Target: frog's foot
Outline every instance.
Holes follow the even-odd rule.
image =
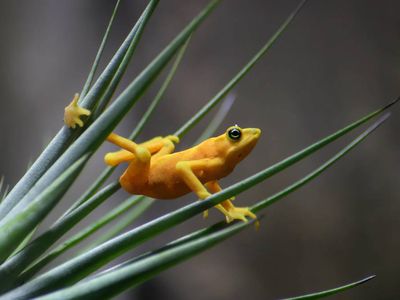
[[[79,94],[75,94],[74,98],[73,99],[70,104],[66,107],[65,108],[64,119],[64,123],[70,128],[75,128],[77,124],[80,127],[82,127],[84,123],[83,122],[80,118],[82,116],[89,116],[91,112],[88,110],[79,106],[78,103],[79,98]]]
[[[258,230],[260,226],[260,224],[258,220],[257,221],[257,217],[253,212],[252,213],[248,207],[236,207],[232,205],[232,206],[226,209],[226,213],[222,212],[225,214],[226,218],[226,222],[229,223],[235,220],[241,220],[244,222],[248,222],[247,218],[245,217],[249,217],[255,220],[255,229]]]
[[[227,224],[235,220],[240,220],[244,222],[248,221],[246,217],[249,217],[253,219],[257,219],[257,216],[253,213],[252,213],[248,207],[236,207],[232,205],[233,206],[228,207],[224,207],[225,211],[221,210],[219,211],[223,212],[226,217]]]

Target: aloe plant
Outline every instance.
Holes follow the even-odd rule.
[[[117,180],[104,185],[116,168],[106,166],[103,171],[62,216],[48,228],[36,229],[61,200],[66,192],[73,184],[89,159],[102,159],[96,152],[107,137],[154,83],[157,78],[170,63],[170,69],[159,91],[130,137],[133,141],[146,125],[156,107],[162,99],[182,60],[191,40],[196,38],[195,31],[219,4],[220,0],[212,0],[118,96],[114,94],[154,11],[159,1],[151,0],[125,40],[100,75],[94,80],[120,1],[118,0],[90,72],[80,94],[80,105],[92,111],[83,128],[71,129],[63,126],[58,133],[21,179],[8,193],[6,188],[0,195],[0,299],[96,299],[115,296],[150,279],[158,273],[194,256],[251,226],[253,222],[234,222],[227,224],[223,221],[186,235],[162,247],[140,255],[112,267],[113,261],[148,240],[199,214],[226,199],[237,195],[281,172],[372,120],[377,119],[351,142],[319,167],[274,195],[255,201],[250,209],[261,218],[264,209],[287,196],[317,177],[362,142],[390,116],[387,111],[397,100],[364,116],[271,166],[265,166],[257,173],[239,181],[203,201],[190,204],[129,230],[125,230],[137,218],[153,205],[155,200],[141,195],[127,195],[125,200],[118,206],[90,224],[83,226],[78,224],[121,188]],[[205,140],[214,133],[227,114],[235,98],[231,91],[265,55],[284,32],[305,4],[303,0],[298,5],[266,43],[213,98],[206,102],[203,107],[174,133],[181,139],[220,103],[221,107],[197,141]],[[316,299],[351,288],[372,278],[368,278],[333,290],[297,297],[292,299]],[[84,247],[80,244],[101,228],[108,228],[97,239]],[[74,253],[49,269],[49,263],[75,246]],[[74,227],[80,228],[78,232],[61,243],[60,239]],[[0,192],[4,186],[2,178],[0,182]]]

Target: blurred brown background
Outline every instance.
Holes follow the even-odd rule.
[[[362,144],[327,172],[300,190],[269,208],[258,232],[250,229],[193,259],[163,273],[144,285],[120,296],[120,299],[233,299],[245,297],[249,299],[275,299],[331,288],[376,273],[377,279],[346,293],[336,299],[399,299],[400,257],[399,150],[398,136],[400,111],[396,106],[392,118]],[[310,1],[267,55],[235,89],[238,99],[220,131],[235,123],[243,127],[260,127],[264,132],[254,153],[221,183],[226,186],[276,162],[399,96],[400,70],[400,2],[363,0]],[[44,0],[1,0],[0,5],[0,127],[0,167],[8,182],[12,186],[62,124],[63,109],[74,93],[81,89],[114,5],[114,1]],[[267,40],[299,1],[230,0],[223,2],[193,37],[185,58],[169,90],[142,135],[143,139],[172,133],[215,94]],[[161,1],[147,28],[121,88],[125,86],[175,35],[208,1]],[[237,204],[248,205],[277,191],[315,168],[350,140],[350,135],[283,173],[237,197]],[[123,0],[105,57],[110,57],[144,8],[146,1]],[[164,234],[157,239],[129,253],[127,257],[161,245],[194,229],[212,224],[222,216],[213,211],[208,221],[199,217]],[[58,209],[63,211],[103,168],[102,153],[112,148],[106,145],[92,160],[91,165]],[[194,195],[174,201],[159,201],[133,226],[196,200]],[[157,90],[151,89],[117,129],[120,134],[129,134]],[[121,192],[90,218],[95,218],[127,196]],[[203,121],[182,143],[181,148],[191,143],[208,121]]]

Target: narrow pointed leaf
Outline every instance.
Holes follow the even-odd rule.
[[[31,231],[31,232],[20,244],[14,251],[11,255],[10,257],[12,257],[14,256],[24,248],[31,240],[34,234],[35,234],[38,227],[35,228],[35,229]]]
[[[365,283],[370,280],[376,277],[375,275],[372,275],[361,280],[342,286],[332,289],[324,291],[306,295],[288,298],[285,298],[285,300],[302,300],[319,299],[333,295],[337,294],[355,287]]]
[[[105,45],[108,39],[115,16],[119,7],[120,1],[121,0],[117,0],[113,11],[108,25],[97,53],[91,69],[88,76],[81,93],[79,97],[83,98],[85,97],[89,89],[92,84],[94,76],[96,72],[101,58],[104,51]]]

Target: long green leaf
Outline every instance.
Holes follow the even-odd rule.
[[[334,295],[339,293],[350,289],[365,283],[370,280],[376,277],[375,275],[372,275],[361,280],[342,286],[332,289],[324,291],[306,295],[288,298],[285,298],[285,300],[302,300],[319,299],[333,295]]]
[[[64,125],[36,160],[31,167],[18,182],[3,201],[0,204],[0,220],[5,217],[32,188],[35,184],[53,165],[75,138],[79,130],[75,131],[65,126]],[[129,47],[137,33],[140,24],[150,17],[154,6],[159,2],[152,0],[145,11],[112,59],[95,83],[86,96],[80,101],[80,105],[90,110],[94,107],[107,88],[122,62]],[[78,157],[82,156],[85,151],[81,151],[75,158],[68,161],[60,163],[63,166],[56,168],[59,170],[52,175],[53,179],[67,166]],[[32,201],[30,196],[21,207],[26,206],[26,203]],[[39,186],[46,186],[53,180],[46,180],[45,184]],[[32,192],[31,196],[36,195],[38,190]]]
[[[229,187],[222,191],[211,196],[206,200],[188,205],[184,207],[125,233],[55,268],[34,279],[11,292],[10,295],[18,295],[30,296],[35,295],[62,287],[67,284],[76,282],[102,266],[116,257],[148,239],[160,233],[221,202],[249,188],[304,158],[337,139],[353,129],[359,126],[391,106],[388,105],[383,108],[376,111],[347,126],[331,135],[330,135],[282,161],[240,182]]]
[[[187,259],[202,252],[233,235],[251,224],[252,222],[242,223],[236,223],[224,229],[211,234],[203,238],[191,240],[190,242],[182,243],[176,246],[167,248],[162,251],[157,251],[152,255],[147,256],[141,260],[96,277],[90,280],[80,283],[68,288],[37,298],[40,299],[90,299],[109,298],[118,294],[131,287],[135,286],[165,270]]]
[[[110,31],[116,15],[118,8],[119,8],[120,0],[117,0],[113,11],[109,22],[104,35],[102,41],[100,45],[91,69],[88,76],[80,95],[81,99],[85,97],[89,89],[92,84],[94,76],[97,70],[99,63],[104,51],[105,46],[109,36]]]
[[[118,182],[109,185],[93,196],[84,204],[63,219],[58,221],[47,230],[36,238],[17,254],[5,262],[0,267],[0,281],[6,281],[9,288],[14,285],[15,278],[27,267],[50,248],[54,243],[76,224],[89,214],[98,206],[110,197],[114,193],[118,190],[119,186]]]
[[[89,152],[95,151],[142,95],[156,78],[165,66],[198,26],[204,21],[214,8],[219,4],[220,0],[213,0],[162,52],[159,56],[154,59],[152,63],[145,68],[142,72],[125,90],[105,112],[96,119],[92,125],[87,128],[82,134],[63,154],[37,182],[35,186],[30,190],[14,208],[12,212],[16,213],[21,210],[45,187],[63,172],[64,168],[83,155]],[[2,220],[7,220],[9,215]]]
[[[7,257],[11,255],[18,246],[43,219],[51,209],[61,198],[66,191],[69,184],[76,177],[87,158],[87,155],[77,161],[69,168],[65,171],[51,184],[40,193],[35,200],[28,205],[24,210],[17,214],[14,218],[3,224],[0,228],[0,262],[3,262]]]

